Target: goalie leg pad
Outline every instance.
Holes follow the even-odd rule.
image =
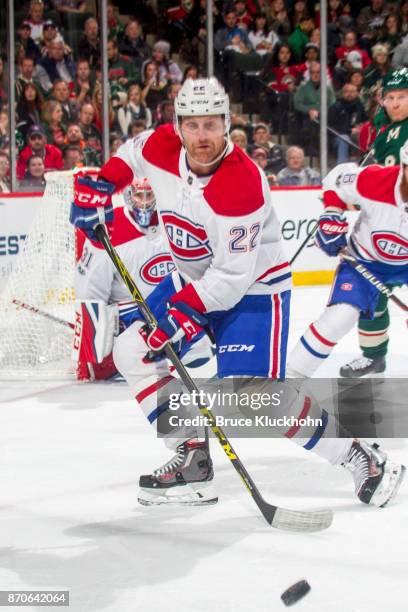
[[[75,325],[72,356],[73,361],[78,362],[100,363],[112,352],[114,336],[118,334],[119,328],[118,309],[116,305],[109,306],[101,301],[79,300],[76,302],[75,317]]]

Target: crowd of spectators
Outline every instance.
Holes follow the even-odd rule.
[[[232,115],[231,138],[266,172],[271,185],[314,185],[319,183],[319,173],[309,166],[318,158],[321,77],[320,70],[320,15],[318,3],[302,0],[213,0],[215,66],[216,74],[224,84],[239,112]],[[102,106],[100,18],[92,0],[17,0],[16,5],[16,69],[15,92],[16,103],[17,175],[22,190],[38,190],[44,186],[44,172],[84,166],[99,166],[102,162]],[[132,5],[116,0],[108,5],[108,60],[110,149],[112,153],[129,137],[172,120],[174,99],[185,78],[205,74],[206,18],[206,0],[140,0]],[[349,160],[359,149],[367,152],[376,134],[375,118],[381,104],[380,89],[383,76],[393,68],[408,65],[408,1],[367,0],[347,2],[328,0],[328,62],[327,87],[330,151],[334,164]],[[9,189],[8,89],[5,68],[6,35],[3,28],[0,40],[0,192]]]

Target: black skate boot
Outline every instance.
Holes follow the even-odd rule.
[[[391,462],[385,453],[379,450],[379,444],[370,445],[366,442],[362,440],[354,442],[345,461],[342,465],[353,474],[356,494],[363,503],[375,505],[381,507],[386,506],[389,502],[397,493],[404,476],[406,468],[402,465]]]
[[[355,359],[341,367],[339,372],[341,377],[348,378],[360,378],[366,376],[370,376],[384,372],[386,368],[386,364],[385,357],[369,358],[362,356]]]
[[[141,475],[139,482],[140,487],[138,501],[144,505],[168,504],[189,505],[205,505],[217,503],[218,497],[211,482],[214,475],[212,463],[207,444],[193,439],[180,444],[177,448],[175,456],[161,467],[156,470],[150,475]]]

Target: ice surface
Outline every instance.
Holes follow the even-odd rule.
[[[147,508],[136,504],[138,474],[148,473],[168,458],[168,452],[152,434],[124,384],[37,383],[1,382],[0,402],[0,589],[70,589],[71,611],[167,611],[278,612],[285,609],[279,595],[295,581],[306,577],[313,590],[293,608],[297,612],[407,612],[406,581],[408,567],[408,485],[405,481],[395,504],[383,510],[362,506],[354,496],[351,478],[342,468],[334,468],[285,440],[234,440],[234,445],[267,500],[293,508],[332,507],[335,512],[334,524],[327,531],[309,535],[283,533],[268,527],[215,440],[212,446],[220,502],[208,508]],[[294,291],[290,345],[294,343],[307,324],[319,313],[327,298],[328,288],[307,288]],[[403,313],[393,306],[388,376],[408,375],[407,330]],[[352,332],[342,341],[318,375],[335,376],[338,366],[357,353],[356,333]],[[384,441],[395,459],[408,463],[408,446],[405,440]],[[408,292],[399,292],[408,302]]]

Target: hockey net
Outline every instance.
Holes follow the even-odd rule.
[[[76,257],[76,241],[75,232],[69,221],[69,210],[73,195],[73,171],[46,173],[46,188],[38,210],[35,215],[23,247],[0,298],[0,378],[18,377],[51,378],[74,378],[74,368],[70,358],[73,332],[69,327],[16,305],[13,301],[18,301],[51,315],[72,323],[74,319],[74,269]]]

